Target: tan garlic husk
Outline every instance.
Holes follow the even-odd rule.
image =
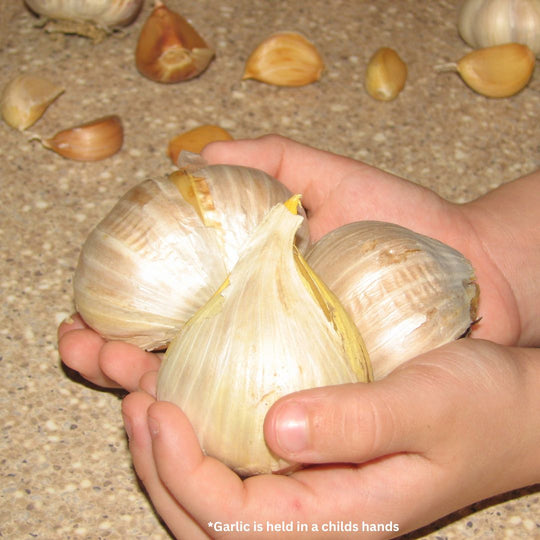
[[[194,78],[203,72],[208,66],[214,56],[214,52],[189,22],[179,14],[171,10],[160,1],[156,0],[154,9],[143,26],[138,41],[135,54],[136,66],[140,73],[153,81],[163,83],[175,83]]]
[[[382,101],[389,101],[395,99],[403,89],[405,85],[407,77],[407,65],[393,48],[381,47],[374,53],[369,62],[366,70],[365,85],[368,94],[375,99]]]
[[[179,134],[173,137],[168,143],[167,154],[176,165],[181,152],[185,151],[198,154],[202,151],[205,146],[211,142],[218,141],[227,141],[233,139],[232,135],[225,129],[217,125],[203,125]]]
[[[465,55],[456,63],[451,63],[438,66],[437,71],[457,71],[465,83],[473,90],[487,97],[494,98],[502,98],[509,97],[519,92],[526,87],[532,76],[535,66],[535,59],[534,54],[527,46],[516,43],[509,43],[475,50]]]
[[[146,180],[129,191],[89,235],[82,248],[74,279],[74,294],[76,308],[87,323],[105,338],[127,341],[147,350],[164,348],[193,314],[206,302],[222,283],[234,265],[249,235],[274,205],[289,198],[291,194],[281,183],[261,171],[242,167],[223,165],[208,165],[196,156],[187,155],[184,160],[185,167],[166,178]],[[308,226],[302,226],[297,242],[305,250],[309,242]]]
[[[60,131],[50,138],[42,138],[35,136],[45,147],[66,158],[79,161],[97,161],[108,158],[118,152],[123,144],[123,127],[120,117],[116,115],[110,115],[76,126]]]
[[[463,255],[445,244],[394,224],[374,221],[362,221],[343,226],[329,233],[318,241],[307,254],[306,259],[313,269],[336,295],[351,315],[363,338],[370,357],[375,380],[381,379],[406,360],[449,342],[466,334],[476,318],[479,291],[472,265]]]
[[[261,42],[253,51],[247,61],[242,79],[253,79],[270,84],[281,86],[303,86],[319,80],[325,67],[321,56],[314,44],[301,34],[294,32],[280,32],[270,36]]]
[[[538,58],[540,51],[540,0],[465,0],[461,6],[458,18],[458,30],[464,41],[474,48],[483,48],[508,43],[520,43],[528,46]]]
[[[22,131],[33,125],[42,116],[49,105],[60,95],[64,92],[64,88],[42,77],[29,74],[22,74],[11,80],[6,86],[3,91],[0,103],[0,111],[5,122],[12,127]]]
[[[96,41],[100,41],[110,30],[131,24],[137,17],[145,0],[24,0],[25,4],[35,13],[45,18],[48,30],[53,32],[72,33],[92,38]]]
[[[271,210],[249,239],[230,275],[208,302],[191,318],[168,348],[158,375],[157,398],[177,404],[186,414],[193,426],[205,453],[218,459],[243,476],[289,470],[297,465],[286,461],[271,453],[265,442],[263,431],[264,418],[271,405],[282,396],[301,389],[371,380],[369,359],[360,334],[335,296],[313,272],[294,246],[295,234],[303,219],[293,213],[299,197],[295,197],[285,205],[279,204]]]

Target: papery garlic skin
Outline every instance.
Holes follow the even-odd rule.
[[[272,206],[290,197],[290,192],[276,180],[262,172],[247,168],[224,166],[191,167],[191,172],[179,171],[166,179],[145,181],[128,192],[90,234],[82,248],[74,279],[75,305],[83,319],[103,337],[126,341],[148,350],[164,348],[186,322],[217,290],[234,264],[248,236]],[[303,246],[309,242],[307,228],[304,228]]]
[[[78,21],[87,21],[106,28],[111,28],[125,26],[129,25],[137,16],[143,4],[143,0],[24,0],[27,5],[36,13],[51,19],[56,19]]]
[[[294,391],[321,386],[370,380],[369,362],[359,335],[350,318],[338,324],[331,321],[336,311],[345,312],[335,297],[321,284],[303,262],[299,264],[293,246],[294,237],[302,219],[280,204],[272,209],[250,238],[237,263],[225,283],[206,305],[197,312],[173,341],[167,351],[158,375],[157,398],[177,404],[186,414],[193,426],[205,453],[218,459],[243,476],[280,471],[294,466],[271,453],[265,443],[263,432],[263,422],[269,408],[279,398]],[[348,326],[348,331],[338,330]]]
[[[438,241],[394,224],[370,221],[347,224],[329,233],[317,242],[307,254],[307,261],[349,311],[365,342],[370,357],[375,380],[381,379],[406,360],[456,339],[466,333],[475,319],[478,299],[478,290],[473,269],[469,261],[454,249]]]
[[[458,19],[458,30],[464,41],[474,48],[483,48],[512,42],[526,45],[538,56],[540,52],[540,0],[466,0],[461,6]]]

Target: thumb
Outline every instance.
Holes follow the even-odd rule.
[[[413,368],[398,370],[383,380],[367,384],[361,383],[330,386],[301,391],[284,397],[277,401],[268,412],[264,427],[267,444],[275,453],[288,460],[305,463],[358,463],[396,452],[423,452],[428,438],[432,439],[434,430],[446,421],[452,413],[448,398],[436,377],[430,377]]]

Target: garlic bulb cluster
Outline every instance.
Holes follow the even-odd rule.
[[[370,366],[362,339],[355,326],[335,296],[313,272],[294,247],[294,237],[303,218],[294,214],[283,204],[277,204],[254,231],[240,257],[224,284],[184,327],[168,348],[158,376],[157,398],[178,404],[189,418],[206,453],[219,459],[242,476],[283,470],[295,465],[284,461],[271,453],[266,445],[263,434],[263,421],[270,406],[283,395],[305,388],[371,380]]]
[[[208,166],[196,161],[162,180],[148,180],[129,191],[91,233],[83,246],[74,278],[74,294],[76,308],[88,324],[106,338],[124,340],[149,350],[165,347],[185,323],[212,295],[222,283],[236,262],[239,253],[252,231],[275,204],[287,200],[291,194],[281,183],[261,171],[246,168],[221,165]],[[309,242],[306,224],[299,233],[299,244],[305,249]]]
[[[129,25],[136,18],[143,4],[143,0],[24,0],[30,9],[36,13],[50,19],[90,22],[105,28],[112,28]]]
[[[464,41],[474,48],[483,48],[508,43],[518,43],[526,45],[538,56],[540,52],[540,0],[465,0],[460,9],[458,21],[458,30]]]
[[[449,342],[465,334],[476,317],[478,291],[472,266],[459,252],[440,242],[394,224],[380,222],[364,221],[346,225],[329,233],[318,241],[307,254],[306,259],[313,269],[336,295],[351,315],[365,342],[370,358],[375,379],[381,379],[400,364],[413,357]]]

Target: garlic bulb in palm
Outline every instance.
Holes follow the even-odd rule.
[[[349,311],[365,342],[370,357],[375,380],[382,378],[400,364],[417,355],[426,352],[465,334],[476,317],[478,291],[472,266],[459,252],[440,242],[391,223],[364,221],[346,225],[329,233],[317,242],[306,256],[307,261]]]
[[[263,424],[266,413],[272,404],[283,395],[306,388],[371,380],[370,365],[360,334],[335,296],[313,272],[294,246],[294,236],[303,218],[290,212],[284,204],[277,204],[253,233],[228,278],[208,303],[195,314],[169,346],[159,372],[157,390],[158,399],[173,402],[181,407],[193,425],[204,451],[222,461],[242,475],[248,475],[283,470],[293,465],[272,454],[264,441]],[[296,205],[294,197],[288,204]]]
[[[508,43],[518,43],[526,45],[538,56],[540,52],[540,0],[467,0],[461,5],[458,21],[458,29],[461,36],[466,42],[474,48],[483,48]]]
[[[128,192],[90,234],[83,246],[74,278],[74,294],[76,308],[87,323],[105,338],[128,341],[148,350],[164,348],[188,319],[211,297],[229,273],[248,237],[271,207],[291,196],[290,192],[276,180],[261,171],[240,167],[221,165],[208,166],[195,160],[195,164],[175,172],[166,179],[145,181]],[[309,242],[305,225],[297,236],[299,244],[304,250]]]

